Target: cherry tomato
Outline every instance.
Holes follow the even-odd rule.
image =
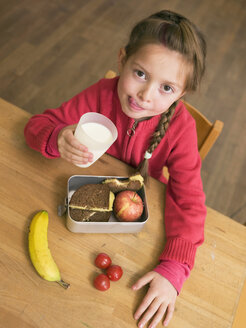
[[[94,280],[94,287],[97,289],[101,291],[105,291],[110,288],[110,281],[108,277],[106,276],[108,275],[103,274],[99,274]]]
[[[120,279],[123,274],[123,271],[121,267],[117,265],[111,265],[107,270],[106,272],[109,279],[113,281],[116,281]]]
[[[104,269],[108,268],[111,264],[112,263],[111,259],[107,254],[103,253],[99,253],[96,258],[95,261],[95,265],[99,268]]]

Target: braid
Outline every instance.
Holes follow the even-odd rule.
[[[175,111],[175,109],[177,105],[177,101],[175,101],[166,112],[162,113],[157,129],[154,133],[151,139],[150,145],[145,154],[145,156],[143,160],[139,165],[137,169],[137,173],[138,171],[144,178],[146,181],[148,174],[148,160],[151,156],[153,152],[157,147],[165,135],[172,117]]]
[[[157,130],[154,133],[151,140],[151,143],[148,149],[146,150],[151,154],[152,154],[154,150],[155,150],[162,139],[165,135],[171,119],[174,113],[177,104],[175,101],[170,107],[167,112],[162,113],[161,118],[159,122]]]

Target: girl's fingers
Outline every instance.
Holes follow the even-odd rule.
[[[65,158],[69,161],[75,164],[87,164],[87,163],[92,161],[93,160],[89,157],[84,157],[83,155],[83,157],[72,154],[70,154]]]
[[[75,164],[86,164],[87,162],[91,162],[93,159],[93,155],[90,153],[77,152],[76,150],[72,149],[67,149],[69,150],[63,149],[60,152],[61,157],[66,160]]]
[[[88,150],[88,148],[82,144],[72,135],[68,135],[67,138],[65,138],[66,143],[71,147],[72,147],[81,151],[87,152]]]
[[[72,147],[67,144],[60,150],[63,152],[69,154],[75,155],[79,157],[82,157],[87,158],[91,157],[92,154],[90,152],[86,151],[82,151]]]
[[[166,310],[166,308],[167,308],[165,304],[162,304],[159,308],[149,326],[149,328],[153,328],[157,326],[160,321],[161,321],[165,314]]]
[[[152,274],[151,272],[150,272],[146,274],[137,281],[132,287],[133,290],[137,290],[141,288],[145,285],[147,284],[153,279]]]
[[[74,148],[78,150],[87,152],[88,150],[88,148],[79,142],[74,136],[74,132],[75,128],[72,128],[75,126],[69,126],[60,131],[60,133],[58,137],[58,145],[61,147],[65,147],[65,145]]]
[[[155,297],[155,295],[152,295],[149,290],[144,298],[142,302],[135,313],[134,316],[134,317],[137,321],[146,310],[149,306],[153,309],[151,310],[152,312],[156,305],[155,301],[153,304],[151,304],[153,301]]]
[[[169,304],[169,305],[166,312],[166,316],[164,320],[164,326],[168,326],[169,323],[172,318],[174,311],[174,306],[173,304]]]
[[[71,162],[75,164],[86,164],[88,161],[88,159],[83,157],[78,156],[71,154],[68,157],[67,155],[67,159]]]
[[[138,327],[144,327],[145,324],[153,317],[160,307],[161,304],[160,303],[157,298],[148,306],[148,308],[139,322]],[[160,318],[158,322],[157,323],[161,320],[162,316],[160,316]],[[155,325],[153,325],[149,327],[155,327]],[[162,313],[164,316],[165,311],[164,309],[164,312]]]
[[[134,317],[137,321],[138,320],[152,302],[155,296],[151,294],[150,289],[149,289],[142,302],[136,311],[134,315]],[[145,285],[149,283],[153,278],[151,272],[149,272],[139,279],[132,287],[132,289],[137,290],[141,288]]]
[[[60,131],[57,142],[58,146],[58,150],[60,154],[61,158],[62,158],[76,165],[79,164],[86,164],[93,161],[93,154],[89,152],[87,147],[80,143],[74,136],[74,131],[76,127],[76,125],[72,125],[67,127],[66,127]]]
[[[67,143],[65,143],[60,147],[60,151],[61,157],[62,157],[70,161],[92,161],[93,156],[92,153],[88,152],[86,147],[82,145],[81,146],[82,149],[84,149],[84,151],[80,149],[74,147]]]
[[[137,290],[149,283],[149,289],[142,302],[135,313],[134,318],[139,321],[138,327],[142,327],[149,321],[153,318],[151,322],[148,327],[153,328],[165,317],[163,324],[166,326],[170,321],[172,317],[174,310],[174,306],[177,294],[176,290],[170,282],[159,274],[155,272],[151,271],[138,280],[132,287],[135,290]]]

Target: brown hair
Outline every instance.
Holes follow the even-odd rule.
[[[126,60],[143,46],[150,43],[161,44],[168,48],[181,54],[186,62],[191,68],[186,80],[186,84],[183,91],[195,91],[199,85],[205,70],[206,46],[205,40],[202,34],[195,25],[182,15],[170,11],[164,10],[152,15],[136,24],[131,33],[129,41],[125,48],[126,54]]]
[[[151,43],[158,44],[162,44],[170,50],[176,51],[182,55],[189,68],[185,83],[184,92],[195,91],[199,86],[205,70],[206,46],[205,40],[202,34],[199,30],[193,23],[183,16],[174,12],[166,10],[164,10],[150,16],[136,24],[130,35],[129,41],[125,48],[126,55],[125,60],[138,51],[143,46]],[[177,102],[174,102],[166,112],[162,113],[158,127],[151,139],[149,148],[147,150],[148,156],[143,161],[138,168],[138,171],[145,177],[147,176],[148,164],[148,159],[156,148],[165,134],[169,125],[169,123],[174,113]]]

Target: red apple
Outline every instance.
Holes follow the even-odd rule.
[[[143,203],[141,197],[134,191],[127,190],[118,193],[115,198],[114,205],[114,212],[116,216],[120,221],[124,221],[128,222],[135,221],[141,217],[143,210]]]

